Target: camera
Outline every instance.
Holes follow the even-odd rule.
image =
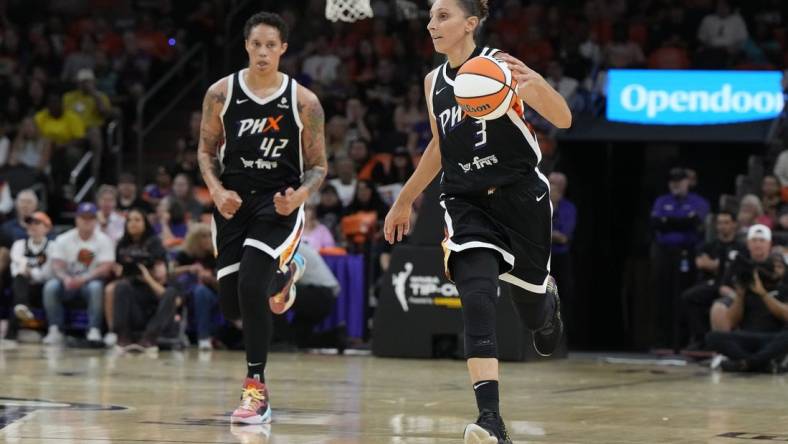
[[[137,264],[141,264],[150,269],[154,266],[155,262],[152,257],[147,251],[135,249],[131,251],[119,258],[119,262],[122,267],[122,277],[138,277],[142,274]]]
[[[754,272],[757,271],[763,285],[767,291],[775,289],[778,285],[781,277],[775,272],[774,262],[771,257],[764,263],[757,263],[750,258],[740,254],[738,254],[731,265],[733,273],[733,279],[735,284],[740,286],[745,289],[750,289],[754,282]]]

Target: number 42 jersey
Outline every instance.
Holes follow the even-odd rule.
[[[263,98],[256,96],[244,82],[244,69],[228,77],[228,95],[221,115],[225,136],[225,143],[221,148],[219,157],[222,164],[221,181],[226,188],[243,193],[271,191],[300,186],[303,170],[301,135],[303,127],[298,111],[296,81],[283,74],[281,86],[270,96]]]
[[[541,153],[536,138],[522,117],[522,105],[509,110],[502,117],[492,120],[479,120],[466,115],[456,102],[453,87],[458,68],[451,68],[446,62],[434,71],[430,97],[430,108],[437,125],[442,163],[441,192],[448,195],[475,193],[494,187],[517,182],[527,176],[532,175],[541,159]],[[499,50],[477,47],[468,59],[481,55],[493,55]]]

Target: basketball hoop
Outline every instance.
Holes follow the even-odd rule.
[[[326,0],[326,18],[334,22],[339,20],[347,22],[352,22],[363,19],[373,17],[373,12],[370,4],[370,0]]]

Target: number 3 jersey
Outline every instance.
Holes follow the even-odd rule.
[[[244,81],[245,69],[228,76],[228,93],[221,115],[225,136],[225,144],[221,147],[219,156],[222,166],[220,180],[226,188],[242,193],[260,192],[283,189],[289,186],[296,188],[300,185],[303,169],[301,142],[302,123],[299,116],[296,92],[297,82],[283,73],[281,86],[270,96],[262,98],[255,95]]]
[[[494,187],[513,183],[533,173],[542,157],[536,138],[522,117],[521,106],[509,110],[502,117],[492,120],[479,120],[466,115],[457,104],[454,94],[454,80],[459,69],[449,67],[447,61],[434,72],[430,96],[430,108],[437,125],[442,164],[441,191],[448,195],[480,192]],[[477,47],[468,59],[481,55],[493,55],[499,50]]]

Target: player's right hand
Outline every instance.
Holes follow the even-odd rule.
[[[222,216],[226,219],[231,219],[241,206],[242,200],[238,194],[235,191],[223,189],[216,193],[213,197],[216,207]]]
[[[391,245],[392,243],[402,241],[403,235],[407,234],[410,230],[411,206],[410,204],[404,204],[396,201],[387,214],[384,223],[384,237]]]

